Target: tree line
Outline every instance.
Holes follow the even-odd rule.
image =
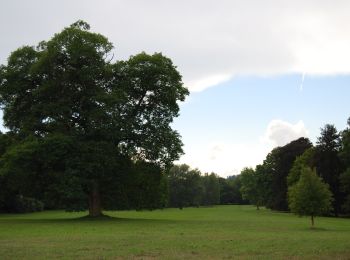
[[[65,209],[69,211],[85,210],[88,206],[88,196],[82,186],[81,180],[70,175],[62,170],[58,171],[62,160],[71,160],[64,157],[69,148],[61,139],[39,140],[35,139],[23,142],[11,132],[6,133],[0,133],[0,212],[28,212],[46,209]],[[186,164],[172,166],[167,170],[161,169],[158,165],[143,161],[134,161],[128,158],[124,158],[119,161],[114,175],[108,176],[103,184],[105,191],[102,198],[104,209],[116,209],[120,210],[135,209],[155,209],[169,207],[183,208],[188,207],[208,206],[222,204],[247,204],[248,201],[243,199],[240,191],[241,185],[240,176],[232,176],[225,179],[213,173],[202,173],[197,169],[192,169]]]
[[[186,164],[173,166],[166,175],[168,190],[168,200],[167,207],[176,207],[181,209],[184,207],[188,207],[209,206],[221,204],[241,204],[248,203],[242,197],[240,190],[241,187],[240,182],[240,177],[233,176],[225,179],[214,173],[202,173],[197,169],[192,169]]]
[[[258,208],[264,206],[272,210],[287,211],[291,210],[299,214],[314,215],[326,214],[336,216],[350,214],[350,117],[347,128],[339,132],[334,125],[327,124],[323,127],[315,145],[314,145],[306,138],[300,138],[282,147],[278,147],[272,150],[261,165],[257,165],[255,169],[251,168],[244,168],[240,174],[242,182],[241,190],[243,197]],[[319,204],[315,208],[312,203]]]
[[[215,174],[201,174],[198,169],[191,169],[186,165],[174,166],[168,175],[169,205],[175,207],[221,204],[253,204],[259,209],[262,205],[268,209],[287,212],[291,211],[303,215],[313,216],[326,214],[336,216],[350,214],[350,117],[347,128],[339,132],[333,124],[327,124],[323,127],[315,145],[307,138],[302,137],[283,146],[274,148],[266,157],[262,164],[258,165],[254,168],[244,168],[238,176],[230,176],[226,179],[219,177]],[[211,189],[218,193],[215,200],[208,204],[209,200],[203,200],[204,183],[201,179],[207,178],[207,184],[211,177],[211,184],[219,187]]]

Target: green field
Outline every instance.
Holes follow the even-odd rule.
[[[170,209],[151,211],[132,211],[106,212],[111,218],[96,220],[81,217],[85,213],[68,213],[61,211],[50,211],[38,213],[15,215],[4,214],[0,215],[0,259],[53,259],[58,258],[71,259],[150,259],[154,258],[167,259],[190,258],[213,259],[232,258],[237,259],[284,259],[289,258],[296,259],[300,258],[315,259],[350,259],[350,219],[322,218],[316,218],[316,229],[310,229],[310,218],[300,218],[292,214],[272,212],[264,209],[257,211],[253,206],[216,206],[218,207],[200,208]]]

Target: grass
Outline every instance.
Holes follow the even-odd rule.
[[[323,218],[319,217],[315,219],[316,228],[310,230],[310,218],[300,218],[291,214],[273,212],[263,209],[258,211],[252,206],[216,206],[218,207],[200,208],[170,209],[138,212],[134,211],[104,212],[114,218],[106,218],[95,220],[82,217],[87,213],[68,213],[61,211],[49,211],[38,213],[15,215],[4,214],[0,215],[0,259],[154,259],[189,259],[193,258],[208,259],[327,259],[350,259],[350,219]]]

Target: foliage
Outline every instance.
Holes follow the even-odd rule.
[[[339,154],[339,156],[343,164],[346,169],[340,176],[340,180],[341,190],[344,194],[345,198],[344,202],[342,206],[343,211],[348,214],[350,213],[350,117],[348,120],[348,127],[341,134],[341,148]]]
[[[287,193],[288,188],[287,183],[287,177],[291,169],[296,158],[304,153],[308,149],[312,146],[311,142],[306,138],[302,137],[282,147],[278,147],[272,150],[267,156],[263,164],[265,175],[265,182],[266,206],[274,210],[280,210],[284,211],[288,210]]]
[[[177,207],[181,209],[184,207],[193,206],[199,206],[201,203],[204,190],[201,180],[201,173],[197,169],[191,170],[189,166],[185,164],[180,165],[174,165],[169,171],[167,175],[168,182],[169,196],[169,207]]]
[[[242,198],[242,195],[240,191],[241,187],[241,176],[239,175],[232,175],[234,176],[229,176],[227,179],[219,177],[220,189],[220,204],[239,204],[237,205],[243,204],[247,204],[247,201]]]
[[[346,167],[350,167],[350,117],[348,120],[348,124],[347,128],[343,131],[341,133],[341,142],[340,157],[342,161]]]
[[[311,216],[312,220],[312,227],[314,223],[313,220],[314,216],[316,216],[328,213],[331,209],[332,195],[327,184],[324,183],[320,177],[318,177],[315,170],[313,171],[309,168],[303,167],[300,178],[298,182],[289,188],[288,195],[289,206],[292,212],[302,216],[307,215]]]
[[[343,173],[342,173],[340,177],[341,189],[346,195],[345,200],[342,206],[344,212],[349,213],[350,213],[350,168],[349,168]]]
[[[341,206],[344,201],[344,195],[341,191],[340,186],[340,180],[339,178],[342,171],[343,173],[343,167],[341,161],[339,157],[339,153],[341,146],[341,142],[340,135],[334,125],[326,124],[321,130],[320,137],[318,137],[317,144],[315,148],[315,152],[314,159],[316,169],[318,174],[330,187],[330,189],[334,197],[333,203],[334,213],[337,216],[341,211]]]
[[[16,140],[15,141],[15,136],[11,135],[11,133],[2,133],[0,130],[0,159],[6,151]]]
[[[259,209],[259,206],[262,206],[262,186],[259,185],[259,180],[258,176],[254,170],[255,169],[249,168],[244,168],[241,172],[240,176],[241,180],[241,188],[240,190],[242,194],[242,198],[249,201],[252,204],[256,205],[257,209]]]
[[[16,211],[13,199],[17,194],[38,198],[45,203],[45,209],[64,208],[70,211],[83,210],[87,208],[87,200],[86,189],[88,189],[88,183],[82,183],[79,168],[81,164],[88,165],[91,170],[88,174],[94,175],[97,166],[90,157],[93,153],[106,168],[104,172],[106,174],[102,183],[105,188],[100,192],[103,199],[103,207],[107,209],[130,209],[135,208],[140,209],[145,208],[152,209],[166,206],[166,190],[164,177],[161,169],[158,165],[139,161],[133,162],[126,158],[121,158],[102,156],[104,152],[108,152],[105,147],[99,148],[95,145],[89,145],[85,149],[81,147],[76,150],[71,141],[63,136],[52,135],[42,139],[30,139],[10,148],[0,161],[4,163],[1,168],[3,193],[4,207],[7,211]],[[84,151],[88,149],[85,153],[76,154],[77,151]],[[104,162],[105,158],[110,160]],[[107,175],[108,171],[112,174]]]
[[[18,195],[37,199],[44,202],[46,208],[49,209],[62,207],[62,181],[64,181],[64,172],[67,167],[67,158],[74,157],[72,144],[69,138],[59,135],[51,135],[44,139],[29,138],[10,146],[0,159],[0,171],[2,186],[2,194],[4,201],[3,207],[9,211],[13,211],[14,203],[14,198]]]
[[[201,202],[201,205],[218,205],[220,202],[220,188],[219,177],[213,173],[209,174],[205,173],[201,178],[203,187],[204,188],[203,195]]]
[[[291,186],[298,182],[300,178],[303,168],[308,167],[313,168],[314,164],[313,160],[315,155],[315,150],[312,146],[311,148],[307,149],[302,155],[297,157],[294,162],[292,167],[287,177],[287,182],[288,186]]]
[[[129,202],[129,209],[135,208],[138,209],[151,209],[164,208],[167,204],[167,187],[166,180],[161,168],[155,164],[139,161],[133,164],[133,172],[128,174],[128,184],[123,186],[128,187],[127,194],[127,200],[125,200]],[[111,197],[111,202],[115,201],[115,197]]]
[[[209,174],[207,173],[203,174],[197,169],[191,169],[186,163],[181,165],[175,165],[171,168],[167,174],[167,185],[169,193],[169,197],[168,204],[169,207],[177,207],[181,209],[184,207],[194,206],[197,207],[201,205],[205,206],[214,205],[220,204],[220,193],[221,189],[220,182],[220,177],[213,173]]]

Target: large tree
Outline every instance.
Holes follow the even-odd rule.
[[[6,65],[0,67],[0,103],[4,113],[4,122],[11,132],[17,134],[23,142],[34,139],[38,140],[60,136],[70,144],[71,154],[60,166],[62,183],[70,183],[67,193],[76,195],[82,199],[82,193],[88,202],[89,213],[92,217],[102,215],[102,209],[107,207],[101,199],[107,195],[108,191],[104,189],[114,176],[126,170],[124,166],[119,168],[124,160],[149,162],[164,168],[170,165],[182,153],[180,135],[169,126],[173,119],[179,115],[178,101],[183,101],[189,92],[182,84],[181,76],[170,59],[159,53],[148,55],[144,53],[133,56],[128,60],[113,62],[112,45],[106,37],[89,31],[89,24],[79,20],[56,35],[48,41],[39,43],[36,47],[26,46],[18,49],[11,54]]]
[[[306,138],[301,138],[297,139],[282,147],[278,147],[272,150],[267,156],[263,164],[263,168],[265,173],[265,180],[267,188],[265,192],[266,196],[266,206],[274,210],[280,210],[284,211],[288,210],[287,194],[288,188],[287,181],[287,177],[291,169],[296,158],[304,153],[308,149],[312,146],[311,142]]]
[[[318,175],[327,183],[330,185],[330,189],[334,196],[333,206],[334,210],[334,214],[337,216],[341,211],[341,206],[344,200],[344,195],[341,190],[340,185],[340,175],[343,171],[343,167],[339,156],[339,152],[341,148],[341,144],[340,135],[334,125],[326,124],[321,130],[320,136],[318,137],[316,146],[315,148],[314,161]]]

